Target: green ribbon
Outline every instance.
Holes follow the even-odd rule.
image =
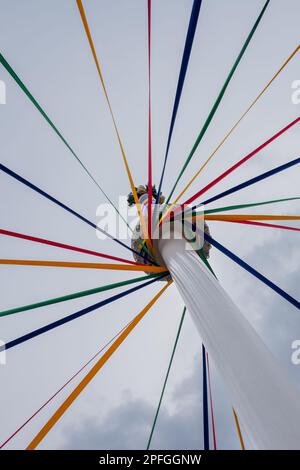
[[[172,352],[167,371],[163,386],[158,405],[154,419],[150,434],[147,445],[147,450],[149,450],[151,443],[157,420],[161,405],[168,379],[172,364],[176,349],[179,338],[183,323],[186,311],[186,307],[184,307],[176,337]]]
[[[290,201],[295,200],[299,200],[300,198],[300,197],[294,197],[292,198],[287,198],[272,200],[265,201],[261,202],[244,204],[228,206],[226,206],[214,209],[204,210],[204,214],[209,214],[228,211],[230,210],[234,210],[257,206],[266,205],[274,203]],[[201,212],[202,211],[196,213],[199,214],[203,213],[203,211]]]
[[[132,232],[133,232],[130,226],[123,216],[120,213],[112,201],[92,175],[75,152],[71,146],[63,136],[50,118],[19,77],[0,52],[0,62],[25,94],[51,127],[57,135],[66,146],[82,167],[98,188],[102,193],[107,200],[112,206],[130,230]],[[142,245],[142,251],[148,255],[153,261],[153,258],[150,253],[146,246]]]
[[[69,150],[76,159],[104,196],[108,201],[114,208],[118,214],[126,224],[128,228],[132,231],[129,225],[120,213],[111,200],[95,179],[67,141],[41,106],[31,93],[1,53],[0,54],[0,62],[14,80],[25,94],[51,127],[57,135]]]
[[[7,310],[0,312],[0,317],[2,317],[17,313],[42,307],[74,299],[98,293],[113,289],[127,285],[142,281],[147,280],[154,277],[161,276],[162,273],[155,273],[150,275],[149,275],[115,283],[110,284],[96,288],[91,289],[87,290],[81,291],[63,296],[54,298],[39,302],[19,307]]]

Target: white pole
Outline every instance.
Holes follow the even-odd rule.
[[[262,341],[254,329],[232,301],[216,279],[208,270],[195,252],[186,250],[186,243],[184,239],[178,240],[159,240],[159,246],[160,254],[169,270],[188,310],[191,315],[200,334],[204,344],[229,390],[233,405],[237,411],[243,427],[258,449],[300,449],[300,392],[291,384],[285,371]]]

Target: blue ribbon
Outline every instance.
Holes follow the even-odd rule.
[[[272,170],[268,171],[246,181],[227,190],[222,192],[215,196],[208,199],[200,204],[200,206],[203,204],[208,204],[228,195],[238,191],[256,183],[273,175],[280,172],[285,170],[299,163],[300,163],[300,157],[289,162],[274,168]]]
[[[4,165],[0,163],[0,169],[7,174],[28,187],[41,195],[57,205],[73,215],[90,226],[104,234],[109,238],[113,240],[120,245],[128,250],[135,253],[140,256],[146,259],[144,255],[136,251],[111,235],[83,216],[54,197],[44,191],[32,183],[16,173]]]
[[[147,286],[166,276],[166,274],[161,275],[156,278],[122,292],[90,306],[76,312],[65,317],[61,319],[39,328],[31,332],[13,340],[0,347],[0,351],[7,350],[38,336],[56,328],[91,312],[95,310],[111,303],[134,292]]]
[[[204,346],[202,343],[202,353],[203,375],[203,432],[204,446],[204,450],[209,450],[209,424],[208,403],[207,383],[206,356],[206,351]]]
[[[193,44],[194,37],[197,25],[202,0],[194,0],[189,23],[185,44],[182,59],[174,103],[169,131],[167,144],[164,161],[162,172],[156,199],[156,204],[158,204],[159,199],[166,167],[167,160],[175,122],[180,101],[190,57],[191,52]]]
[[[210,236],[204,232],[204,237],[207,241],[224,254],[242,267],[273,290],[274,291],[286,300],[300,310],[300,302],[281,289],[280,287],[275,284],[251,266],[229,250]]]

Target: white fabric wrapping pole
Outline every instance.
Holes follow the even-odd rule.
[[[285,371],[262,341],[254,329],[242,314],[215,278],[208,270],[195,252],[186,250],[186,240],[159,240],[159,250],[188,309],[202,338],[204,344],[229,390],[233,405],[237,412],[244,428],[258,449],[300,449],[300,392],[291,384]]]

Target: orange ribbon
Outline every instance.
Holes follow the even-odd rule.
[[[148,311],[169,286],[172,282],[172,280],[166,284],[146,306],[142,310],[124,330],[116,340],[98,361],[67,398],[52,416],[27,447],[27,450],[34,450],[49,432],[52,428],[63,415],[75,400],[95,376],[124,341],[130,333],[143,318]]]

